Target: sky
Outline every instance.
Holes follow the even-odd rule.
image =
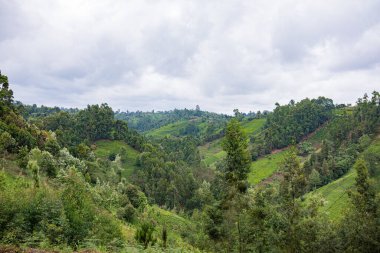
[[[298,101],[304,98],[329,97],[337,103],[353,103],[364,94],[380,89],[380,0],[332,0],[326,1],[292,0],[264,1],[248,0],[183,1],[157,0],[62,0],[54,1],[32,0],[0,0],[0,70],[8,76],[16,99],[26,104],[82,108],[88,104],[107,103],[115,110],[130,111],[171,110],[175,108],[194,108],[198,104],[204,110],[229,114],[236,108],[243,112],[272,109],[275,103],[286,104],[292,99]]]

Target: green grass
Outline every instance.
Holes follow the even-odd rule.
[[[201,117],[195,117],[195,118],[188,120],[181,120],[149,131],[145,132],[146,136],[156,139],[159,139],[169,135],[170,136],[175,136],[177,137],[189,135],[194,135],[192,134],[186,134],[182,132],[186,129],[187,125],[193,124],[197,127],[199,131],[196,135],[206,136],[206,133],[207,130],[210,124],[213,124],[213,121],[209,119],[199,118]],[[218,127],[211,133],[207,133],[209,135],[216,134],[223,129],[221,128],[223,127],[218,128]]]
[[[280,164],[283,160],[287,152],[288,151],[284,150],[274,154],[265,155],[267,156],[260,158],[256,161],[252,162],[250,172],[248,176],[248,181],[252,184],[256,184],[269,177],[279,169]]]
[[[354,113],[353,112],[355,108],[356,107],[344,107],[346,108],[341,108],[335,109],[333,110],[333,114],[336,115],[341,116],[346,114],[350,115]]]
[[[126,160],[122,165],[124,170],[123,170],[122,174],[125,178],[129,178],[135,168],[136,168],[135,163],[137,158],[139,154],[139,152],[134,149],[124,142],[122,141],[118,141],[102,140],[96,142],[96,147],[95,154],[99,157],[103,159],[108,159],[109,154],[112,153],[118,154],[120,151],[121,147],[125,147],[127,151],[127,155]]]
[[[354,186],[356,173],[352,168],[346,175],[320,188],[316,190],[311,193],[313,195],[318,194],[322,196],[326,201],[325,207],[324,205],[321,211],[326,211],[330,219],[335,220],[339,220],[343,215],[344,211],[349,205],[349,198],[347,192],[350,189]]]
[[[241,124],[241,125],[243,129],[249,137],[255,135],[260,132],[261,128],[264,126],[266,119],[255,119],[251,121],[243,121]]]
[[[217,161],[218,161],[224,158],[226,154],[222,149],[221,144],[221,140],[223,139],[218,139],[213,141],[199,147],[200,155],[201,153],[202,161],[208,166],[209,166],[213,167]]]
[[[177,136],[180,134],[180,130],[184,128],[188,123],[187,119],[182,121],[180,121],[166,125],[156,129],[146,132],[146,135],[155,138],[160,138],[164,137],[168,135]]]
[[[184,237],[188,236],[195,232],[196,228],[194,223],[190,220],[170,211],[162,209],[155,205],[148,208],[147,213],[148,217],[154,220],[157,225],[156,228],[156,234],[160,237],[163,227],[166,226],[168,233],[168,240],[169,244],[173,247],[177,247],[183,249],[177,252],[183,252],[182,250],[188,250],[198,252],[200,252],[192,246],[187,243]]]

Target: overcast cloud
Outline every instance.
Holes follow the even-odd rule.
[[[333,98],[336,103],[351,103],[364,94],[380,88],[380,0],[340,0],[318,1],[297,0],[259,1],[178,1],[140,0],[130,1],[118,0],[86,1],[72,0],[52,1],[32,0],[24,1],[0,0],[0,70],[9,76],[16,99],[28,104],[42,104],[51,106],[80,107],[90,104],[106,102],[116,110],[168,110],[176,108],[193,108],[198,104],[205,110],[229,113],[236,107],[243,111],[272,109],[275,102],[286,103],[291,99],[313,98],[321,95]]]

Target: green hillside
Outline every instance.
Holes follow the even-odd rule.
[[[201,117],[193,117],[189,119],[181,119],[173,123],[170,123],[160,127],[144,132],[145,135],[154,139],[160,139],[166,136],[172,136],[176,137],[191,136],[200,138],[201,140],[214,139],[215,137],[219,137],[221,132],[224,128],[227,119],[219,115],[219,116],[215,118]]]
[[[167,136],[165,135],[179,136],[180,134],[180,130],[184,128],[188,123],[188,121],[186,120],[182,120],[174,123],[171,123],[162,127],[145,132],[146,135],[152,137],[157,138],[161,138]]]
[[[111,154],[119,154],[122,147],[126,148],[126,155],[125,162],[122,162],[122,166],[123,170],[122,175],[127,178],[131,175],[133,171],[136,167],[136,160],[139,154],[139,152],[134,149],[124,142],[122,141],[100,140],[100,141],[95,142],[96,146],[95,154],[99,157],[106,160],[109,156]]]
[[[336,220],[342,217],[344,210],[348,207],[349,203],[349,199],[347,191],[354,186],[356,173],[352,168],[346,175],[314,191],[311,195],[319,194],[324,197],[326,201],[325,206],[323,206],[322,210],[327,212],[329,217],[334,220]]]
[[[264,125],[266,121],[265,117],[260,119],[255,119],[250,121],[246,120],[241,123],[241,126],[248,136],[253,136],[260,132],[261,129]]]
[[[203,162],[208,166],[214,166],[216,162],[224,158],[226,154],[222,149],[221,144],[221,140],[223,139],[218,139],[211,142],[205,144],[199,147],[199,149],[201,156]]]
[[[269,177],[279,169],[279,166],[282,161],[286,155],[286,149],[281,151],[273,154],[269,154],[264,157],[260,158],[256,161],[253,161],[251,165],[251,169],[249,174],[248,177],[248,181],[252,184],[256,184]]]
[[[199,147],[199,149],[201,156],[202,160],[207,166],[211,166],[213,167],[217,161],[219,161],[225,157],[225,152],[222,150],[221,143],[222,138],[209,142]],[[249,120],[244,120],[241,124],[242,128],[249,137],[253,136],[258,133],[259,133],[261,129],[265,123],[265,119],[254,119],[254,120],[247,121]]]
[[[319,194],[325,198],[326,202],[325,206],[322,209],[327,212],[330,218],[334,220],[340,219],[344,215],[344,211],[349,205],[349,199],[347,191],[354,186],[355,182],[356,170],[355,172],[352,168],[347,174],[340,178],[316,190],[311,193],[312,195]],[[361,157],[365,158],[369,154],[380,154],[380,135],[378,135],[368,148],[362,153]],[[378,167],[378,170],[372,171],[372,176],[374,180],[375,186],[378,192],[380,189],[380,170]]]

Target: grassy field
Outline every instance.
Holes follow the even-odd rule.
[[[269,177],[279,169],[279,165],[283,160],[286,154],[286,150],[284,150],[274,154],[265,155],[267,156],[260,158],[256,161],[252,162],[251,167],[250,174],[249,172],[248,179],[249,183],[254,184],[256,184]]]
[[[348,207],[349,203],[349,199],[347,191],[354,186],[356,173],[352,168],[346,175],[316,190],[311,193],[313,195],[318,194],[322,196],[326,201],[325,205],[322,209],[322,211],[326,211],[329,217],[333,220],[338,220],[342,217],[344,210]]]
[[[214,166],[217,161],[220,160],[225,157],[226,153],[222,150],[221,143],[222,139],[218,139],[213,141],[199,147],[199,149],[201,156],[203,162],[208,166]]]
[[[118,141],[102,140],[96,142],[96,147],[95,154],[99,157],[104,159],[108,159],[109,154],[114,153],[116,154],[120,152],[121,147],[125,147],[127,151],[127,155],[126,160],[122,165],[124,169],[123,174],[124,177],[128,178],[136,167],[135,164],[137,158],[139,154],[138,151],[137,151],[124,142],[122,141]]]
[[[333,114],[340,116],[343,115],[347,114],[349,115],[353,114],[353,112],[355,108],[356,107],[343,107],[345,108],[341,108],[335,109],[333,110]]]
[[[184,120],[182,121],[180,121],[166,125],[156,129],[146,132],[146,135],[155,138],[161,138],[167,136],[167,135],[178,136],[180,132],[180,130],[184,128],[188,123],[188,121]]]
[[[168,234],[168,243],[172,249],[173,248],[192,249],[193,247],[186,242],[183,238],[194,229],[194,224],[188,219],[182,217],[172,212],[162,209],[155,205],[147,207],[144,214],[141,215],[148,220],[154,220],[154,224],[156,225],[154,235],[157,239],[161,240],[161,233],[164,226],[166,226]],[[123,223],[123,233],[125,237],[127,242],[132,245],[135,244],[137,247],[134,237],[136,229],[136,224]],[[159,247],[160,245],[160,241],[156,246]],[[135,252],[141,252],[140,250]],[[133,246],[130,247],[133,249]]]
[[[253,136],[260,132],[261,129],[265,123],[266,119],[255,119],[251,121],[243,121],[241,124],[241,125],[243,129],[246,133],[249,136]]]

